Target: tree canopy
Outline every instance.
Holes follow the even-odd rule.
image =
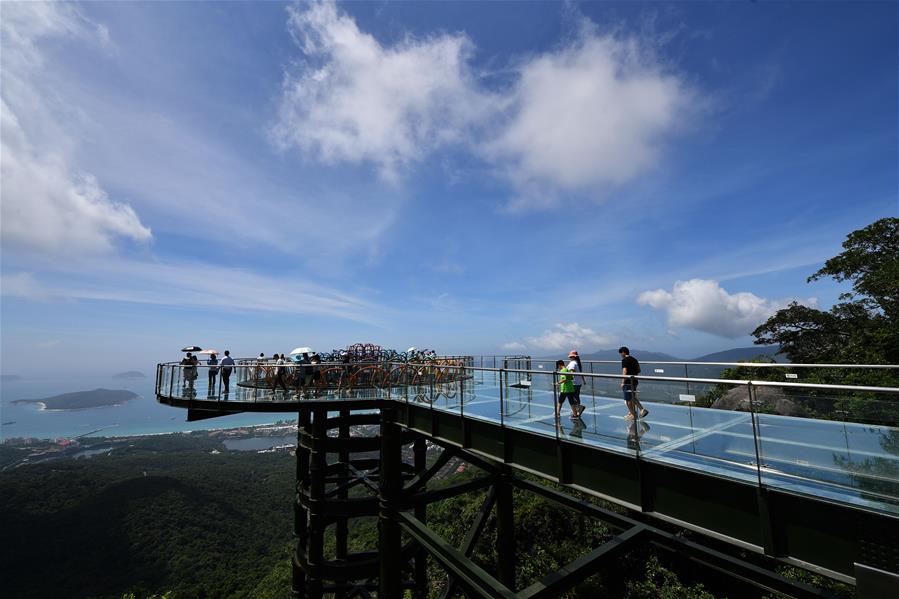
[[[899,218],[884,218],[849,234],[843,244],[844,251],[825,262],[824,266],[808,278],[808,283],[828,276],[839,282],[850,281],[853,291],[841,294],[840,300],[828,312],[794,303],[779,311],[752,332],[756,344],[780,344],[782,352],[794,363],[848,363],[899,364]]]

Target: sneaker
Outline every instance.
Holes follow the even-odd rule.
[[[586,406],[582,405],[579,405],[578,408],[577,417],[580,418],[583,413],[586,409]]]
[[[627,413],[623,418],[628,421],[632,421],[635,419],[633,415],[629,413]]]
[[[641,410],[640,417],[646,417],[649,413],[650,412],[646,409],[644,408],[642,409]]]

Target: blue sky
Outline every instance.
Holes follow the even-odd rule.
[[[623,345],[688,357],[752,343],[749,331],[791,300],[828,308],[843,289],[832,282],[804,282],[853,230],[897,212],[897,5],[893,3],[564,3],[386,2],[301,4],[213,2],[43,4],[2,2],[2,372],[39,372],[41,359],[66,356],[64,369],[149,371],[155,362],[177,358],[180,345],[197,344],[248,356],[308,345],[324,350],[360,341],[401,349],[414,345],[447,353],[584,352]]]

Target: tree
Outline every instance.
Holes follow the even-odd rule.
[[[851,281],[852,291],[841,294],[840,301],[827,312],[793,303],[778,312],[753,331],[756,344],[778,344],[792,362],[899,364],[899,218],[884,218],[849,234],[843,245],[844,251],[825,262],[824,266],[808,278],[808,283],[828,276],[840,282]]]

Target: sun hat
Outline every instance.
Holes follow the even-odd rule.
[[[578,352],[575,350],[571,350],[568,355],[570,357],[575,357],[579,356]]]

